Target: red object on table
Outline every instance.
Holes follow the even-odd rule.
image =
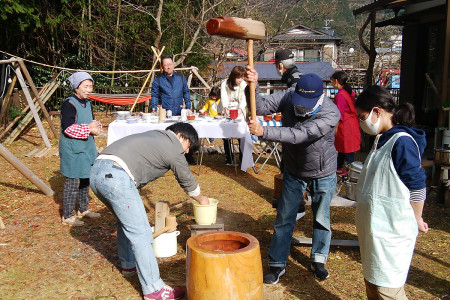
[[[230,109],[229,112],[230,118],[234,120],[237,119],[238,115],[238,109]]]
[[[272,120],[272,115],[264,115],[264,121],[268,122]]]

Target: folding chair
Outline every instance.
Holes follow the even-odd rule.
[[[255,173],[256,174],[260,173],[265,165],[272,155],[273,155],[274,158],[279,169],[281,170],[280,164],[281,162],[281,156],[279,152],[278,147],[280,142],[272,142],[266,141],[266,144],[259,154],[254,163],[253,169]],[[256,167],[256,163],[263,157],[261,156],[265,153],[269,153],[269,155],[267,156],[262,164],[258,170]]]
[[[281,155],[278,149],[280,142],[276,142],[270,141],[260,140],[261,143],[264,142],[266,143],[264,147],[259,154],[254,163],[253,169],[255,173],[256,174],[260,173],[265,165],[269,159],[273,156],[279,169],[281,170],[280,164],[281,162]],[[260,119],[258,119],[260,123],[264,126],[281,127],[282,123],[279,121],[271,120],[273,121],[264,121]],[[258,170],[256,167],[256,163],[263,157],[261,156],[265,153],[269,153],[269,155],[267,156],[262,164]],[[252,137],[253,141],[258,141],[257,137]]]

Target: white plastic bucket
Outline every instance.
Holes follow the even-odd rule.
[[[195,222],[199,225],[210,225],[216,223],[217,213],[217,206],[219,202],[218,200],[211,198],[209,198],[210,204],[206,205],[202,205],[197,202],[198,201],[193,201],[193,206]]]
[[[159,258],[169,257],[175,255],[177,252],[177,237],[180,233],[180,231],[175,231],[168,233],[164,233],[155,238],[153,242],[153,248],[155,256]]]

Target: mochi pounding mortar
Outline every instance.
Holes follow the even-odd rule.
[[[262,22],[250,19],[231,17],[219,17],[217,18],[212,18],[205,24],[208,34],[238,39],[243,39],[247,41],[248,55],[248,65],[252,68],[254,67],[253,62],[253,39],[260,40],[265,37],[265,26]],[[255,87],[255,83],[253,82],[249,84],[250,98],[250,103],[251,119],[256,121]]]

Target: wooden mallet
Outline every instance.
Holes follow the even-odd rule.
[[[254,67],[253,60],[253,40],[262,40],[265,36],[265,27],[264,23],[256,20],[232,17],[219,17],[210,19],[205,25],[208,33],[211,35],[215,35],[238,39],[243,39],[247,41],[248,55],[248,65],[252,68]],[[256,120],[255,86],[255,83],[251,83],[249,87],[250,93],[250,103],[251,119]]]

